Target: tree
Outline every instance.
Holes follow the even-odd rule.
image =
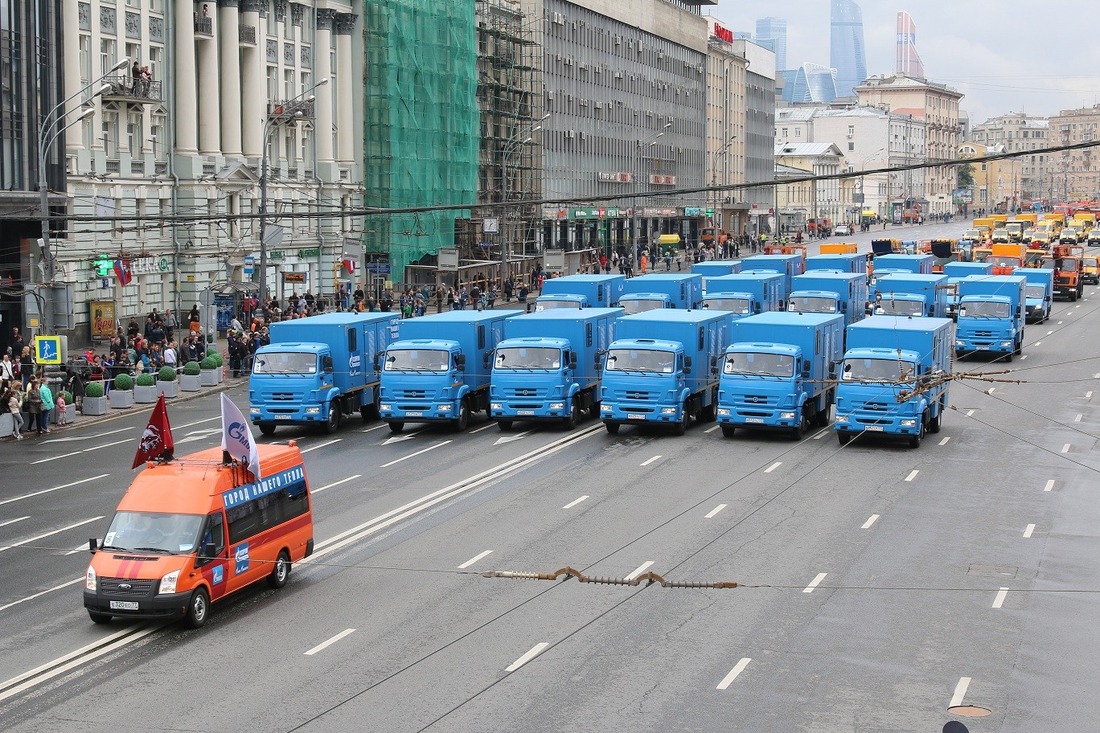
[[[972,187],[974,183],[974,179],[973,175],[974,171],[973,164],[968,163],[957,166],[957,188],[968,188]]]

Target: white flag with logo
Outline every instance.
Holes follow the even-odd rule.
[[[221,412],[222,430],[221,447],[232,458],[247,464],[255,480],[261,478],[258,452],[255,440],[246,419],[239,409],[223,392],[221,398]]]

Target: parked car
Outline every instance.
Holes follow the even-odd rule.
[[[838,224],[833,231],[834,236],[851,236],[853,232],[851,226],[847,224]]]

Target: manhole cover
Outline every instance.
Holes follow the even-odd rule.
[[[979,706],[971,705],[961,705],[948,708],[948,713],[963,717],[983,717],[991,714],[991,710]]]

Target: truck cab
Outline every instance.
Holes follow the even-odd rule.
[[[958,283],[958,306],[955,348],[957,353],[986,352],[1004,355],[1005,362],[1011,362],[1013,356],[1022,354],[1025,317],[1024,313],[1026,281],[1023,276],[1016,275],[968,276]]]
[[[743,272],[730,275],[711,278],[710,289],[703,299],[702,309],[729,312],[734,320],[763,312],[782,310],[784,306],[783,276],[770,270],[757,272]]]
[[[802,313],[841,314],[845,326],[862,319],[866,314],[868,295],[867,281],[865,275],[854,273],[840,273],[820,271],[810,271],[794,277],[792,285],[793,291],[788,297],[788,312]]]
[[[1053,295],[1053,272],[1047,269],[1024,267],[1016,270],[1013,274],[1022,276],[1026,279],[1025,296],[1026,307],[1025,318],[1025,323],[1040,323],[1049,319],[1052,307]]]
[[[873,308],[874,315],[909,316],[947,318],[948,290],[948,276],[944,274],[926,274],[898,273],[883,276],[877,279]]]

